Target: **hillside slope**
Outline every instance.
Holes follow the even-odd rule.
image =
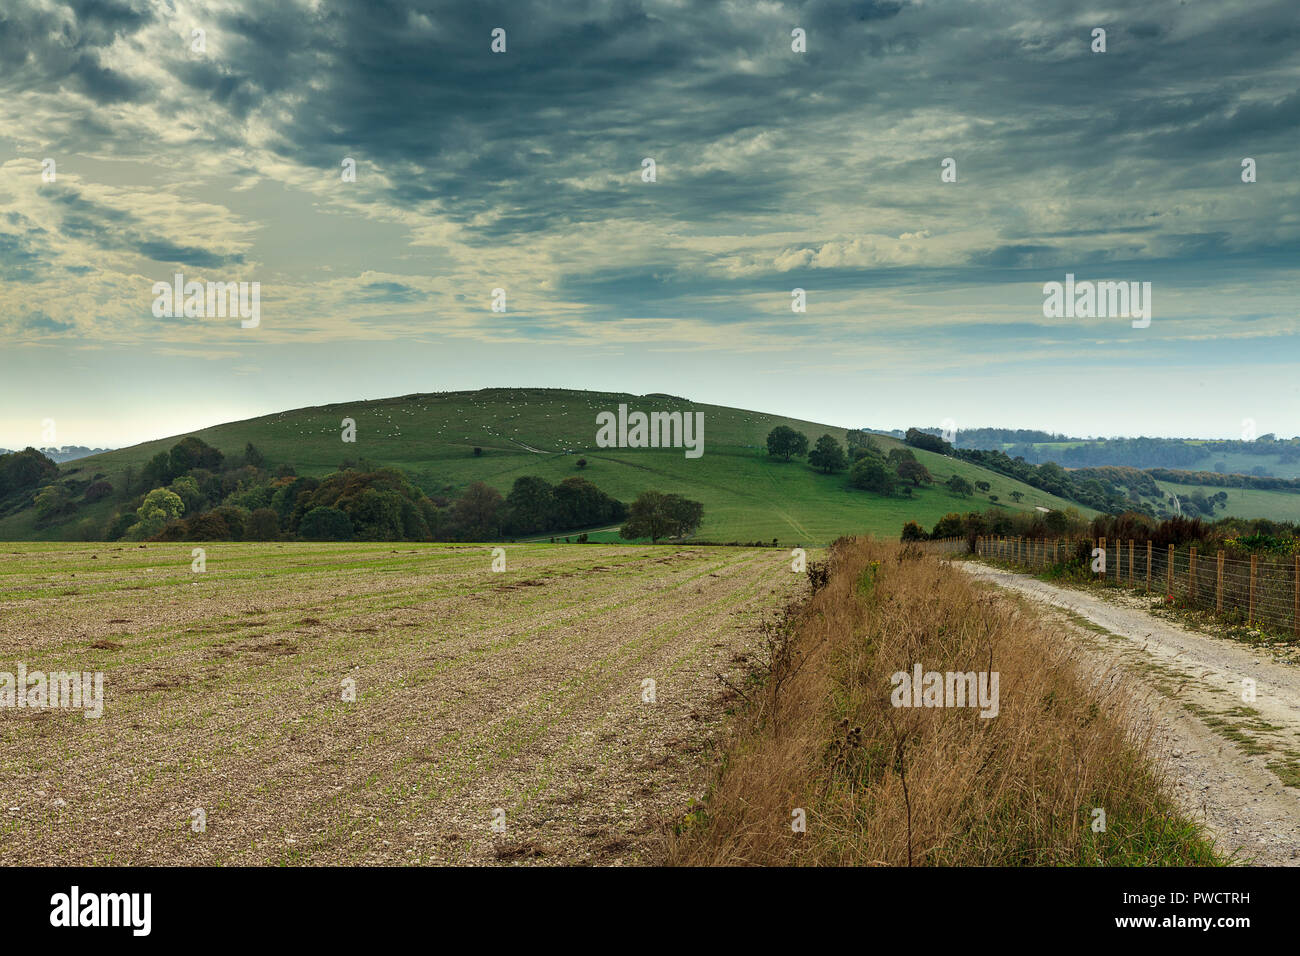
[[[929,528],[946,513],[985,509],[996,494],[999,506],[1028,511],[1037,505],[1060,510],[1071,503],[980,467],[921,450],[914,453],[936,478],[936,485],[916,490],[913,497],[884,497],[846,487],[844,474],[822,476],[802,461],[779,462],[766,455],[766,436],[777,424],[803,431],[811,443],[827,432],[843,443],[845,428],[666,396],[548,389],[486,389],[481,391],[422,394],[304,408],[190,432],[230,456],[240,454],[250,441],[264,454],[269,468],[289,463],[302,475],[326,475],[347,459],[401,468],[429,494],[454,494],[478,479],[506,492],[516,478],[530,473],[554,482],[579,472],[608,493],[629,502],[647,488],[680,493],[703,502],[706,517],[697,538],[714,541],[778,540],[782,545],[821,545],[843,534],[868,532],[894,538],[908,519]],[[616,410],[621,402],[636,410],[704,413],[704,454],[687,460],[682,449],[596,448],[596,413]],[[78,460],[60,468],[63,474],[87,478],[101,473],[118,488],[128,467],[138,475],[147,461],[183,437],[178,435]],[[83,505],[73,517],[44,529],[37,529],[31,508],[0,520],[0,539],[18,540],[75,538],[77,526],[88,519],[105,523],[120,501]],[[964,499],[939,485],[954,473],[991,485],[989,492]],[[356,422],[356,443],[342,442],[342,421],[348,417]],[[902,444],[886,435],[875,438],[885,452]],[[1023,494],[1020,504],[1012,504],[1012,492]],[[592,537],[616,540],[614,531]],[[580,456],[589,464],[578,472]]]

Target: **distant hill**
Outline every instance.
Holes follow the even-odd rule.
[[[1294,479],[1300,477],[1300,436],[1282,440],[1271,434],[1264,434],[1250,440],[1226,440],[1183,438],[1081,438],[1039,431],[983,427],[957,430],[953,445],[960,449],[994,449],[1033,464],[1054,462],[1066,468],[1126,467],[1144,469],[1161,468],[1191,472],[1204,472]],[[941,434],[940,428],[921,429],[935,435]]]
[[[101,454],[113,450],[104,448],[90,448],[82,446],[65,446],[61,448],[41,448],[37,449],[57,463],[62,463],[75,460],[97,454]],[[0,455],[13,453],[19,449],[8,449],[0,448]]]
[[[815,423],[754,411],[692,402],[673,396],[526,388],[419,394],[303,408],[189,432],[230,456],[240,455],[250,442],[264,455],[267,468],[291,464],[300,475],[323,476],[347,460],[400,468],[431,496],[456,494],[478,479],[506,492],[520,475],[537,475],[553,482],[579,473],[607,493],[629,502],[647,488],[680,493],[704,503],[705,519],[696,539],[714,541],[779,540],[784,546],[825,544],[839,535],[868,532],[894,539],[908,519],[930,528],[946,513],[982,510],[994,505],[1012,510],[1078,507],[1067,501],[970,463],[915,448],[915,455],[937,480],[909,497],[885,497],[847,487],[844,474],[821,475],[804,461],[778,462],[767,456],[766,437],[775,426],[784,424],[808,435],[810,445],[827,432],[844,445],[847,426]],[[689,460],[680,449],[597,448],[597,413],[616,412],[620,403],[633,410],[704,413],[704,454]],[[105,524],[124,502],[111,498],[79,505],[75,514],[38,530],[31,507],[0,519],[0,540],[27,540],[72,537],[78,528]],[[128,468],[136,477],[154,454],[170,449],[183,434],[76,460],[60,467],[61,474],[83,480],[104,480],[121,490]],[[962,498],[940,484],[954,474],[989,485],[988,491]],[[356,422],[356,443],[340,440],[345,417]],[[884,452],[902,445],[890,436],[874,438]],[[617,540],[616,532],[594,534],[592,539]],[[589,464],[580,472],[576,465],[580,457]]]

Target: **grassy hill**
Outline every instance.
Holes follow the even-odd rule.
[[[547,389],[488,389],[480,391],[420,394],[299,409],[190,432],[231,457],[251,442],[265,455],[269,468],[287,462],[301,475],[324,475],[348,458],[401,468],[428,493],[455,494],[477,479],[506,492],[517,477],[532,474],[554,482],[579,473],[610,494],[629,502],[647,488],[680,493],[703,502],[706,516],[697,538],[714,541],[779,540],[782,545],[821,545],[842,534],[868,532],[894,539],[908,519],[930,528],[943,514],[988,508],[990,494],[999,497],[998,506],[1019,510],[1072,507],[1071,503],[975,465],[920,450],[914,452],[938,482],[915,491],[913,498],[885,497],[846,487],[845,476],[818,474],[803,461],[779,462],[766,455],[766,435],[782,423],[805,433],[811,444],[828,432],[843,444],[846,428],[664,396]],[[595,447],[597,412],[615,411],[624,402],[630,410],[704,412],[704,456],[686,460],[682,449],[602,449]],[[138,475],[148,459],[185,436],[179,435],[77,460],[60,467],[63,474],[86,478],[102,474],[119,489],[128,466]],[[0,520],[0,540],[75,538],[82,521],[105,523],[120,502],[104,501],[82,507],[63,523],[37,530],[31,508]],[[990,492],[963,499],[939,485],[954,473],[991,484]],[[343,418],[356,421],[356,443],[341,441]],[[884,452],[902,444],[889,436],[876,437]],[[593,534],[596,540],[617,540],[616,531]],[[575,462],[583,456],[589,465],[580,473]],[[1012,491],[1024,495],[1019,505],[1012,502]]]
[[[1233,488],[1225,488],[1158,481],[1158,486],[1167,494],[1188,495],[1199,493],[1209,495],[1222,491],[1228,495],[1228,501],[1222,510],[1216,510],[1216,517],[1230,517],[1251,518],[1266,517],[1272,520],[1300,522],[1300,494],[1280,491]]]

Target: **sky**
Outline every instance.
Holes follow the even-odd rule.
[[[1297,319],[1300,248],[1300,21],[1294,0],[1148,0],[1094,4],[1072,0],[690,2],[686,0],[438,3],[130,0],[5,0],[0,15],[0,446],[120,446],[288,408],[413,393],[507,385],[666,393],[850,427],[1017,426],[1085,436],[1144,435],[1239,438],[1247,418],[1259,433],[1300,434]],[[156,316],[154,287],[180,272],[186,282],[258,282],[261,315],[253,329],[226,315]],[[1125,316],[1046,317],[1044,284],[1082,280],[1151,283],[1149,325]],[[804,289],[807,311],[793,312],[793,289]]]

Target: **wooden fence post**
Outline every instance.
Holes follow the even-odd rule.
[[[1223,550],[1219,550],[1217,554],[1216,604],[1216,613],[1221,614],[1223,610],[1223,581],[1224,575],[1225,553]]]
[[[1131,589],[1134,585],[1135,568],[1134,561],[1134,543],[1133,539],[1129,539],[1129,584]]]
[[[1188,586],[1189,601],[1195,604],[1196,598],[1196,564],[1197,550],[1195,546],[1190,547],[1189,559]]]
[[[1103,561],[1105,561],[1106,553],[1106,537],[1102,537],[1098,539],[1096,547],[1100,550]],[[1104,566],[1103,564],[1102,579],[1103,584],[1105,577]]]
[[[1174,578],[1175,546],[1171,543],[1168,547],[1167,587],[1167,595],[1172,597],[1174,593],[1174,589],[1173,582]]]
[[[1300,636],[1300,553],[1294,557],[1293,613],[1293,632],[1296,636]]]
[[[1146,592],[1149,593],[1151,589],[1153,545],[1152,540],[1147,540],[1146,569]]]
[[[1248,624],[1253,626],[1258,560],[1258,555],[1252,554],[1251,559],[1251,563],[1249,589],[1249,601]]]

